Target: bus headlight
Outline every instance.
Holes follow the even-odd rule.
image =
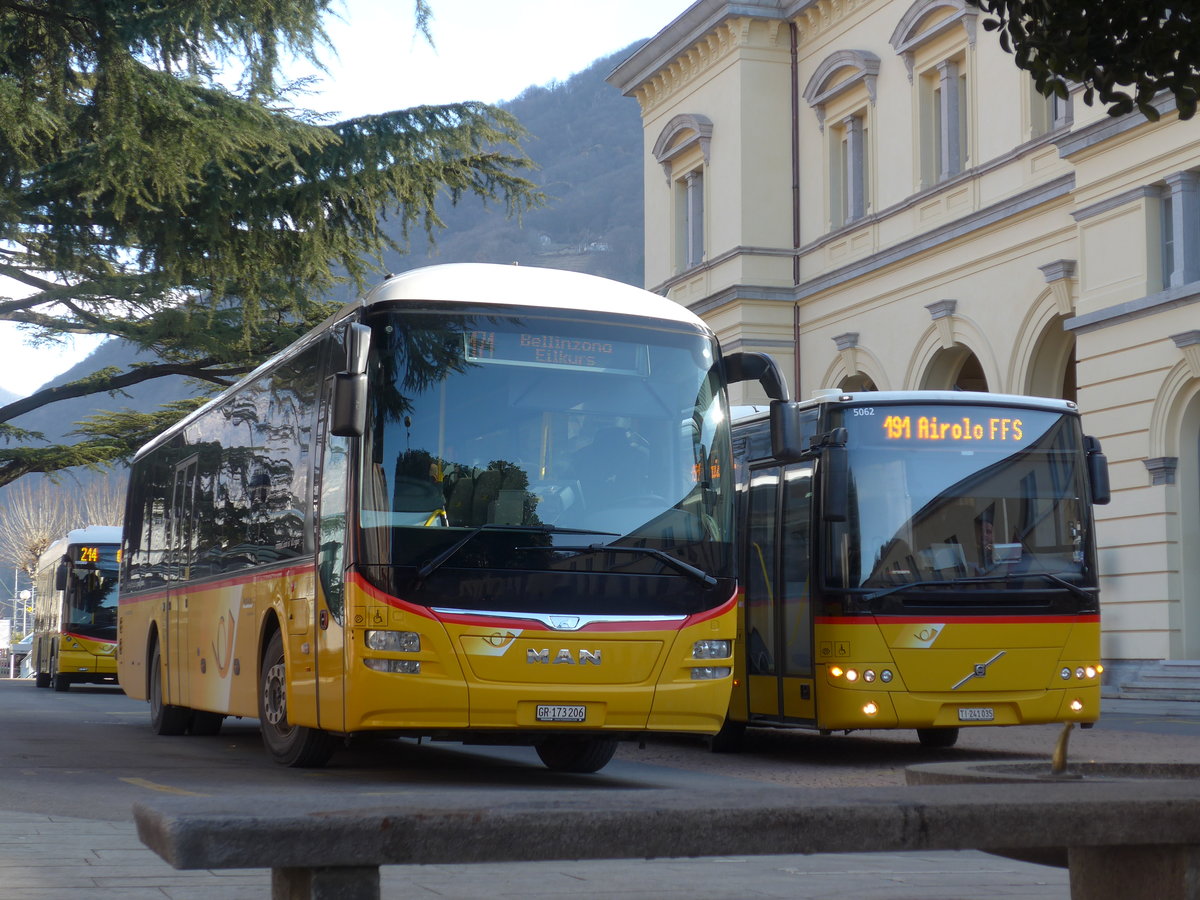
[[[708,680],[725,678],[731,675],[731,667],[694,667],[690,669],[692,680]]]
[[[1071,676],[1071,671],[1069,667],[1063,667],[1060,673],[1062,680],[1069,680]]]
[[[402,631],[366,630],[365,635],[365,644],[370,650],[393,652],[418,652],[421,648],[419,633]]]
[[[731,655],[731,640],[701,640],[694,643],[692,653],[692,659],[728,659]]]
[[[880,680],[884,683],[890,683],[893,679],[894,676],[892,671],[888,669],[884,669],[880,674]]]

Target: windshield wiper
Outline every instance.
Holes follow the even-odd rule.
[[[1078,597],[1090,600],[1095,600],[1094,592],[1079,586],[1053,573],[1042,571],[1027,571],[951,579],[947,580],[926,580],[905,583],[864,595],[863,599],[869,602],[891,595],[916,588],[939,586],[944,587],[966,584],[1007,583],[1031,576],[1047,579],[1062,587]]]
[[[606,544],[591,544],[576,546],[557,546],[550,548],[518,547],[513,550],[552,549],[558,551],[563,551],[583,553],[590,552],[620,552],[645,555],[650,556],[678,571],[703,583],[711,585],[717,584],[717,579],[703,570],[659,549]]]
[[[621,536],[617,533],[588,529],[561,528],[553,525],[507,525],[491,523],[485,523],[471,530],[433,557],[417,567],[417,578],[422,581],[447,561],[474,538],[484,531],[499,531],[525,533],[597,534],[602,535]]]

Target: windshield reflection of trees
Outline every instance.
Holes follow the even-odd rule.
[[[597,372],[478,361],[465,357],[471,334],[483,329],[555,333],[559,323],[510,317],[406,314],[374,324],[372,343],[371,391],[373,407],[362,477],[362,521],[368,562],[418,568],[462,537],[461,529],[486,528],[456,551],[446,567],[662,573],[663,565],[648,556],[557,551],[554,546],[615,542],[695,556],[694,565],[724,570],[728,528],[710,471],[717,474],[727,446],[703,446],[705,424],[720,393],[717,375],[695,364],[693,335],[678,347],[651,345],[660,362],[652,379],[633,372]],[[643,336],[608,329],[605,340],[647,341]],[[595,325],[572,322],[573,333],[593,338]],[[687,396],[688,409],[680,410],[678,398]]]
[[[862,582],[863,586],[882,586],[918,582],[979,579],[971,585],[983,591],[1029,571],[1078,577],[1086,563],[1084,548],[1085,511],[1081,499],[1085,496],[1078,452],[1073,448],[1066,423],[1061,422],[1025,449],[991,463],[936,491],[930,499],[907,517],[893,506],[891,516],[878,514],[879,495],[897,496],[894,483],[906,486],[905,496],[916,499],[927,494],[921,488],[953,471],[947,453],[924,450],[906,456],[888,472],[896,479],[889,491],[877,491],[865,476],[867,465],[855,468],[852,534],[861,532],[862,562],[870,567]],[[871,536],[871,527],[900,518],[900,524],[886,540]]]

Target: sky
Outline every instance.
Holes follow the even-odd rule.
[[[414,32],[413,0],[344,0],[326,26],[333,51],[321,55],[328,72],[301,105],[342,118],[414,106],[472,100],[494,103],[513,99],[528,87],[567,79],[596,60],[656,34],[691,5],[691,0],[604,0],[600,3],[577,0],[432,0],[434,48]],[[96,339],[76,339],[59,347],[27,347],[17,327],[0,321],[0,388],[24,397],[86,356],[96,346]],[[311,73],[299,65],[288,73],[295,77]]]

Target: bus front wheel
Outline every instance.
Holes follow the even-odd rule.
[[[151,654],[150,669],[149,699],[151,715],[151,727],[156,735],[183,735],[187,729],[191,718],[191,709],[166,704],[163,692],[162,661],[159,645],[155,643]]]
[[[917,729],[918,738],[922,746],[932,748],[947,748],[955,745],[959,736],[959,728],[929,728]]]
[[[325,764],[336,749],[336,739],[327,732],[303,726],[292,726],[287,719],[286,668],[281,632],[275,632],[269,641],[260,674],[259,706],[261,731],[266,749],[271,757],[280,764],[292,767],[318,767]]]
[[[593,773],[598,771],[610,761],[617,748],[617,741],[613,739],[555,736],[538,742],[535,746],[536,752],[543,763],[553,771],[573,773]]]

